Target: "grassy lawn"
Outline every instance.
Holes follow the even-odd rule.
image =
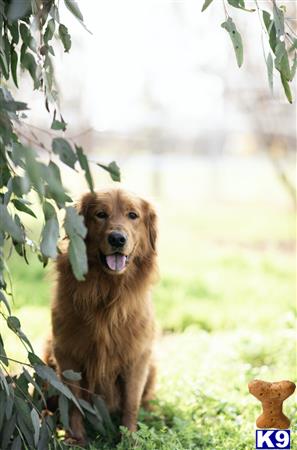
[[[182,204],[178,210],[173,203],[160,203],[160,282],[153,292],[160,333],[155,346],[159,369],[158,386],[154,413],[140,412],[140,430],[133,436],[126,433],[117,449],[175,450],[182,449],[249,450],[254,448],[255,419],[260,413],[260,404],[247,392],[247,383],[255,377],[274,382],[283,379],[296,380],[295,331],[296,320],[295,305],[296,297],[295,258],[295,221],[293,212],[268,205],[243,207],[233,206],[194,207],[190,204]],[[30,259],[30,265],[26,267],[18,257],[13,256],[9,262],[14,284],[15,305],[14,312],[20,319],[24,330],[33,343],[37,351],[41,351],[43,341],[49,329],[49,306],[53,277],[48,270],[44,271],[34,257]],[[7,354],[20,359],[26,357],[14,337],[0,321],[1,333],[6,338]],[[293,448],[297,449],[297,436],[296,405],[292,396],[286,403],[286,411],[293,420]],[[115,446],[99,437],[90,448],[111,449]]]

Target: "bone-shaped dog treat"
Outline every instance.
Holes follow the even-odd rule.
[[[284,415],[282,409],[284,400],[294,393],[296,386],[292,381],[268,382],[257,380],[253,380],[248,384],[249,392],[257,398],[262,403],[263,413],[257,418],[256,422],[257,428],[270,428],[285,429],[290,427],[290,420]]]

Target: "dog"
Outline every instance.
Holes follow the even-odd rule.
[[[85,240],[88,262],[88,271],[84,281],[78,281],[73,275],[67,250],[61,252],[56,261],[57,283],[52,305],[52,337],[44,359],[50,364],[54,361],[59,375],[64,382],[63,371],[71,369],[82,374],[82,380],[69,382],[69,386],[76,396],[88,400],[88,391],[100,395],[104,400],[110,412],[119,412],[121,416],[121,423],[131,431],[136,431],[138,413],[140,405],[147,406],[153,397],[156,373],[152,350],[155,331],[154,314],[150,291],[153,284],[158,279],[156,242],[157,238],[157,218],[155,210],[149,202],[120,188],[85,194],[77,206],[78,212],[84,217],[87,233]],[[70,436],[82,446],[86,441],[86,434],[82,415],[75,406],[70,413]]]

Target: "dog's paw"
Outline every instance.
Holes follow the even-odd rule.
[[[72,437],[68,437],[63,441],[64,445],[69,446],[80,448],[85,448],[85,447],[87,444],[87,442],[85,438],[81,437],[82,438]]]

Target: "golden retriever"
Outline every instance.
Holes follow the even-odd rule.
[[[150,203],[121,189],[112,189],[84,195],[78,205],[78,212],[83,215],[88,232],[85,240],[87,251],[89,269],[84,281],[77,281],[72,272],[67,251],[60,253],[57,262],[57,285],[52,307],[52,335],[51,348],[47,349],[46,359],[48,363],[54,357],[59,375],[63,378],[62,372],[69,369],[82,373],[82,381],[71,382],[71,388],[76,396],[88,399],[82,387],[94,393],[101,395],[110,411],[120,411],[122,420],[122,424],[132,431],[136,431],[139,406],[148,402],[152,397],[155,378],[155,369],[152,356],[152,345],[154,337],[154,315],[149,288],[155,280],[157,271],[156,256],[156,243],[157,233],[156,214]],[[70,414],[70,435],[82,445],[86,439],[83,417],[75,407]]]

